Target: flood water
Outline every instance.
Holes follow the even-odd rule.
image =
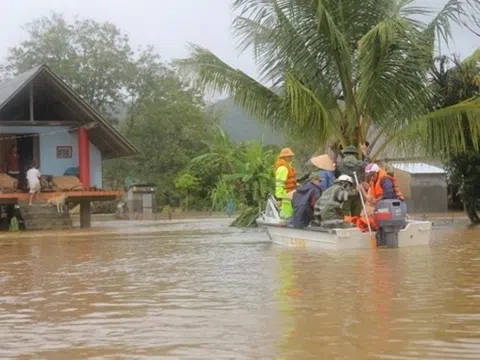
[[[111,222],[104,224],[105,230],[27,236],[3,235],[0,239],[0,358],[29,359],[400,359],[480,359],[480,230],[462,228],[435,230],[435,242],[430,247],[373,251],[325,252],[283,248],[268,243],[267,235],[258,230],[228,229],[226,220],[209,220],[204,222],[164,224]]]

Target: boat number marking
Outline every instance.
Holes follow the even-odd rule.
[[[306,240],[300,239],[290,238],[289,241],[289,245],[292,247],[298,247],[305,248],[307,243]]]

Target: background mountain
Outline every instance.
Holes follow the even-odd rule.
[[[285,142],[285,136],[275,131],[270,125],[262,124],[254,118],[245,113],[243,109],[235,105],[232,99],[227,98],[216,102],[213,106],[214,110],[218,112],[220,116],[220,125],[231,137],[235,141],[250,141],[255,140],[259,142],[263,142],[264,145],[275,145],[282,146]]]
[[[250,141],[254,140],[261,142],[265,145],[273,145],[284,146],[287,141],[285,136],[274,129],[269,125],[261,123],[254,118],[250,116],[241,108],[235,105],[232,99],[227,98],[216,102],[211,105],[211,109],[219,116],[219,124],[229,135],[235,142]],[[114,107],[107,115],[110,119],[115,119],[114,123],[118,125],[125,121],[128,111],[128,105],[121,103]]]

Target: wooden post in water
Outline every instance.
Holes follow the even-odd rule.
[[[83,228],[90,228],[91,226],[91,202],[85,200],[80,202],[80,227]]]

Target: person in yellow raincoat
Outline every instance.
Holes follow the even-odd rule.
[[[293,215],[293,207],[291,202],[292,192],[296,189],[297,185],[296,174],[292,164],[294,153],[290,148],[283,148],[281,151],[275,163],[275,197],[281,208],[280,215],[281,219],[290,219]]]

